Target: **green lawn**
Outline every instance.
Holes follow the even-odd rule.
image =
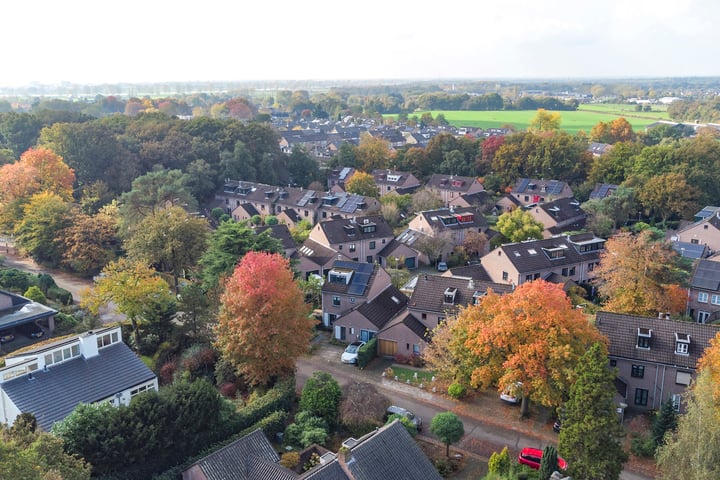
[[[392,365],[393,375],[398,377],[398,381],[406,383],[408,379],[412,383],[419,383],[430,384],[434,375],[434,372],[418,370]],[[417,378],[414,377],[417,372]]]
[[[642,130],[648,125],[659,120],[667,119],[667,111],[635,112],[632,106],[616,104],[585,104],[577,111],[561,111],[561,128],[571,133],[575,133],[581,130],[587,133],[599,122],[609,122],[623,115],[636,131]],[[516,130],[525,130],[537,111],[502,111],[430,111],[434,118],[438,113],[443,113],[447,121],[453,126],[479,127],[484,129],[501,127],[505,125],[513,125]],[[417,115],[419,118],[424,112],[415,112],[409,116]],[[662,108],[653,106],[656,109]]]

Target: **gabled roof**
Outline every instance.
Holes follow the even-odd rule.
[[[387,288],[371,301],[361,305],[356,309],[361,314],[379,329],[381,328],[392,318],[406,306],[408,300],[407,296],[395,287],[391,285]]]
[[[251,433],[210,454],[191,466],[182,473],[182,480],[294,480],[298,475],[278,464],[279,458],[262,430],[258,429]]]
[[[540,240],[532,240],[515,243],[505,244],[490,252],[486,256],[497,255],[501,252],[506,255],[518,272],[533,272],[553,269],[563,265],[574,265],[584,262],[598,262],[601,249],[591,250],[580,253],[580,249],[584,246],[593,245],[601,246],[606,241],[595,236],[591,233],[572,235],[562,235]],[[558,253],[555,258],[551,258],[554,252]]]
[[[329,279],[322,285],[322,292],[347,294],[360,297],[364,297],[368,295],[370,288],[376,277],[377,272],[380,267],[376,264],[337,260],[333,264],[331,270],[328,274],[329,278],[333,270],[340,271],[352,272],[349,283],[333,282]]]
[[[372,171],[373,176],[377,185],[392,185],[398,188],[411,188],[421,186],[419,181],[411,172],[397,171],[389,169],[377,169]]]
[[[93,403],[111,397],[116,393],[154,379],[156,375],[124,343],[120,342],[100,349],[98,355],[86,359],[81,356],[56,365],[50,366],[47,371],[37,370],[30,375],[24,375],[5,382],[0,386],[21,412],[30,412],[34,414],[40,427],[47,432],[53,424],[69,415],[79,403]]]
[[[269,235],[274,238],[280,240],[285,249],[297,248],[294,240],[287,225],[283,224],[277,224],[275,225],[269,225],[257,227],[254,229],[257,235],[265,231],[269,230]]]
[[[511,292],[513,288],[511,285],[480,281],[465,277],[449,277],[437,275],[430,275],[422,274],[418,279],[408,304],[409,309],[440,313],[450,312],[455,313],[459,307],[473,304],[473,297],[477,292],[482,296],[491,288],[495,293],[502,294]],[[453,303],[449,304],[445,302],[445,293],[447,289],[456,289]]]
[[[597,183],[592,191],[589,196],[589,199],[603,199],[613,194],[620,186],[613,184]]]
[[[455,230],[474,229],[476,230],[488,228],[488,224],[484,216],[474,207],[461,207],[459,208],[443,208],[434,210],[418,212],[431,227],[435,231],[439,232],[447,230]]]
[[[693,223],[679,230],[678,233],[681,233],[696,227],[703,224],[712,225],[715,229],[720,230],[720,212],[716,212],[716,214],[710,216]]]
[[[694,270],[690,281],[691,287],[696,288],[713,291],[720,291],[720,262],[709,260],[700,260]]]
[[[450,269],[451,275],[455,277],[462,277],[471,278],[476,281],[493,282],[484,267],[480,264],[477,265],[470,265],[455,267]]]
[[[235,208],[234,210],[240,209],[244,210],[247,214],[251,216],[260,215],[260,212],[250,203],[242,203],[242,204]]]
[[[392,229],[387,222],[382,216],[367,216],[354,219],[349,219],[337,218],[321,222],[319,225],[331,245],[352,242],[359,242],[362,240],[368,240],[384,238],[390,238],[394,237]]]
[[[596,326],[609,340],[609,356],[627,359],[632,359],[690,369],[695,369],[698,360],[709,345],[710,341],[720,330],[717,326],[711,325],[641,316],[620,314],[602,311],[597,313],[596,320]],[[680,355],[675,353],[676,343],[676,334],[685,334],[690,336],[690,341],[688,355]],[[650,349],[637,348],[638,328],[645,332],[650,331]]]
[[[708,248],[706,244],[695,244],[687,242],[673,241],[671,245],[675,251],[679,253],[683,257],[697,259],[703,258],[707,256],[708,252]]]
[[[580,202],[574,198],[566,197],[543,203],[536,206],[545,212],[558,223],[566,222],[574,219],[585,218],[586,214],[585,211],[580,208]]]
[[[555,180],[534,179],[528,178],[519,178],[512,190],[513,193],[527,193],[538,194],[543,193],[547,195],[560,195],[566,186],[566,183],[561,181]]]
[[[427,182],[426,187],[442,190],[461,192],[465,192],[469,190],[472,185],[477,182],[477,178],[473,177],[462,176],[442,174],[433,174]]]

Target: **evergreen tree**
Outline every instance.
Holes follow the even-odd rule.
[[[607,367],[607,349],[602,343],[596,343],[581,357],[576,368],[577,380],[570,390],[570,397],[564,408],[565,416],[560,436],[559,449],[568,463],[568,473],[574,478],[591,478],[595,480],[617,480],[622,470],[622,464],[628,459],[618,439],[624,433],[616,415],[613,400],[615,389],[613,384],[615,372]]]
[[[669,398],[662,404],[660,409],[654,417],[652,422],[651,429],[653,438],[657,446],[664,444],[664,438],[667,431],[674,431],[677,426],[678,416],[671,398]]]
[[[539,480],[549,480],[551,475],[555,472],[559,470],[558,462],[557,449],[553,445],[549,445],[544,448],[543,453],[541,458],[541,462],[539,472]]]

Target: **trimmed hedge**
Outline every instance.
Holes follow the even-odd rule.
[[[240,429],[247,429],[259,422],[276,411],[289,411],[296,399],[295,381],[295,377],[293,376],[283,380],[261,397],[237,411],[238,421]]]
[[[360,368],[364,368],[369,362],[377,356],[377,339],[374,337],[358,350],[357,366]]]
[[[65,289],[58,287],[50,287],[47,292],[47,297],[63,305],[71,305],[73,302],[73,298],[72,293]]]

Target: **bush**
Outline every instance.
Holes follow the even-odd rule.
[[[657,445],[652,437],[648,435],[643,436],[634,438],[631,439],[631,447],[630,449],[632,454],[638,457],[642,457],[649,458],[654,456]]]
[[[259,428],[263,431],[267,437],[274,438],[278,433],[283,431],[287,417],[287,413],[283,411],[275,411],[270,414],[241,432],[238,436],[241,437],[249,434]]]
[[[408,364],[409,362],[409,356],[403,354],[397,353],[394,357],[394,362],[398,364]]]
[[[282,455],[279,463],[284,467],[293,470],[297,467],[300,461],[300,453],[292,451],[294,452],[287,452]]]
[[[16,292],[25,292],[30,286],[37,285],[38,280],[36,276],[17,269],[6,269],[0,271],[0,286]]]
[[[31,286],[24,292],[23,296],[35,302],[43,304],[47,303],[47,299],[44,294],[38,286]]]
[[[275,411],[289,411],[292,406],[296,396],[295,387],[295,378],[292,376],[277,383],[274,387],[265,394],[250,402],[244,407],[238,410],[237,414],[239,418],[240,428],[246,428],[258,422]]]
[[[372,338],[364,345],[358,350],[358,355],[357,364],[359,368],[364,368],[370,361],[376,357],[377,351],[377,338]]]
[[[38,286],[44,294],[48,293],[49,289],[58,287],[51,275],[43,273],[37,274],[37,282]]]
[[[457,471],[458,467],[457,463],[450,459],[446,458],[440,458],[435,460],[434,465],[438,472],[442,477],[446,477]]]
[[[505,446],[501,452],[493,452],[489,460],[488,465],[488,472],[492,474],[506,475],[510,472],[511,466],[511,462],[507,446]]]
[[[78,324],[78,320],[73,316],[65,313],[60,312],[55,315],[55,324],[56,330],[60,333],[64,333],[73,331]]]
[[[452,384],[448,387],[448,395],[456,399],[464,398],[467,393],[467,388],[461,384],[456,382]]]
[[[73,303],[73,299],[72,294],[68,290],[57,287],[52,287],[47,290],[47,297],[63,305],[70,305]]]

